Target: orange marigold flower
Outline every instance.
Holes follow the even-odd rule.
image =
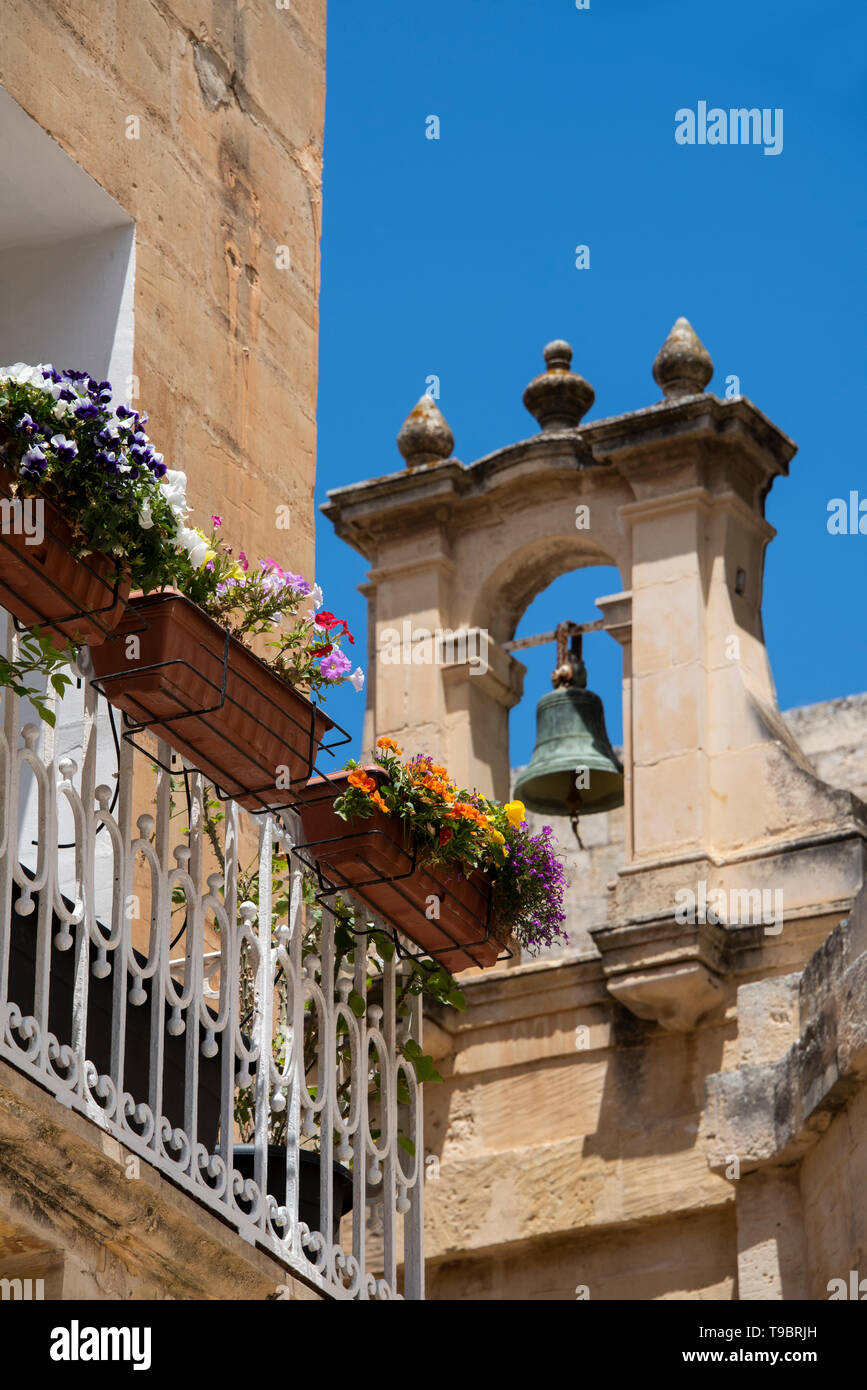
[[[369,793],[369,799],[380,809],[386,813],[388,812],[388,808],[379,791],[377,790]]]

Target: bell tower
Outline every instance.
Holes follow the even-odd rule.
[[[778,949],[783,970],[788,936],[772,937],[762,925],[720,920],[677,921],[675,905],[683,894],[781,889],[791,936],[799,919],[838,921],[863,882],[865,811],[858,799],[819,781],[781,718],[764,641],[761,608],[765,548],[775,533],[764,517],[765,498],[776,479],[785,477],[796,445],[744,396],[724,400],[706,392],[714,364],[689,323],[678,318],[652,366],[663,399],[625,414],[587,421],[593,388],[571,369],[572,348],[559,339],[545,348],[546,369],[529,384],[523,398],[540,431],[467,465],[452,456],[453,438],[435,402],[423,397],[398,436],[406,470],[331,492],[325,510],[341,536],[369,558],[369,690],[365,742],[390,733],[410,751],[430,751],[461,781],[504,799],[509,793],[508,710],[521,698],[524,669],[507,648],[525,608],[557,575],[592,564],[616,565],[622,592],[599,599],[603,627],[623,647],[625,859],[609,894],[609,921],[594,933],[610,992],[635,1014],[684,1030],[730,1003],[735,977],[767,949]],[[382,661],[397,633],[405,635],[400,663]],[[586,508],[587,527],[575,529],[577,507]],[[432,665],[423,653],[435,649],[445,655]]]

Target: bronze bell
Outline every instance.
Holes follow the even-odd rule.
[[[624,801],[623,769],[610,744],[606,729],[602,702],[598,695],[586,689],[587,676],[582,656],[581,637],[572,635],[570,648],[552,675],[554,689],[539,700],[537,707],[537,737],[532,759],[516,782],[514,793],[531,811],[554,816],[569,815],[576,830],[578,817],[620,807]]]

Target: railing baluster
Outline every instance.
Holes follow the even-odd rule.
[[[320,957],[321,961],[321,985],[325,1006],[320,1035],[319,1084],[325,1094],[320,1116],[320,1226],[326,1241],[327,1253],[326,1268],[331,1278],[336,1278],[332,1237],[333,1215],[333,1142],[337,1079],[336,1052],[335,981],[334,918],[331,913],[323,913]]]
[[[415,1162],[416,1182],[410,1186],[408,1194],[409,1207],[404,1220],[404,1295],[407,1300],[423,1300],[425,1296],[424,1243],[424,1185],[425,1169],[424,1140],[421,1107],[421,1093],[412,1108],[415,1122],[412,1137],[415,1149]],[[422,1041],[422,998],[418,996],[410,996],[410,1036],[421,1045]]]
[[[353,1257],[361,1271],[366,1270],[367,1199],[368,1135],[369,1121],[368,1051],[367,984],[367,938],[359,936],[355,940],[353,989],[365,1000],[365,1012],[358,1022],[358,1055],[356,1059],[355,1078],[359,1088],[358,1103],[358,1121],[353,1140],[353,1181],[352,1248]],[[362,1279],[359,1297],[365,1301],[369,1297],[366,1279]],[[362,910],[356,907],[358,914]]]
[[[259,896],[257,930],[260,951],[256,981],[255,1004],[255,1034],[258,1046],[258,1055],[255,1089],[255,1143],[254,1179],[262,1195],[262,1202],[258,1224],[264,1230],[267,1225],[267,1164],[270,1118],[271,1063],[272,1051],[274,983],[274,954],[271,943],[272,927],[272,868],[273,822],[269,814],[262,818],[259,846]]]
[[[237,872],[238,868],[238,812],[234,801],[226,805],[224,848],[224,902],[226,910],[228,941],[222,940],[221,992],[226,1000],[226,1022],[221,1036],[220,1069],[220,1108],[218,1153],[226,1169],[225,1199],[230,1205],[232,1200],[233,1139],[236,1066],[235,1030],[240,1026],[241,1001],[240,992],[241,942],[238,912]]]
[[[158,868],[157,878],[152,891],[152,927],[157,934],[156,944],[157,962],[151,981],[149,1048],[149,1104],[154,1120],[154,1130],[151,1143],[157,1155],[162,1156],[164,1152],[160,1131],[161,1127],[165,1041],[166,981],[170,971],[169,962],[172,921],[169,870],[171,775],[161,767],[157,774],[157,802],[154,846]],[[157,760],[167,766],[170,750],[161,739],[158,743]]]
[[[302,980],[302,943],[304,916],[302,897],[302,877],[300,869],[296,867],[292,872],[289,924],[290,929],[289,952],[293,974],[293,984],[286,1010],[288,1035],[287,1046],[291,1048],[291,1064],[287,1097],[286,1133],[287,1137],[286,1170],[287,1176],[286,1205],[290,1221],[290,1238],[295,1258],[301,1261],[304,1257],[298,1230],[300,1187],[301,1088],[304,1078],[304,998]]]
[[[119,938],[118,945],[113,955],[112,1024],[110,1074],[119,1107],[122,1099],[126,1045],[126,1024],[127,1004],[131,975],[126,966],[132,955],[134,908],[133,881],[134,857],[131,847],[133,748],[128,742],[121,740],[118,767],[118,798],[116,810],[116,821],[121,849],[120,862],[115,863],[114,872],[120,879],[120,922],[116,924]]]
[[[3,691],[3,723],[2,744],[3,766],[2,789],[3,803],[0,809],[2,820],[2,852],[0,856],[0,1045],[4,1040],[9,978],[9,958],[12,931],[11,906],[13,887],[13,867],[15,863],[18,838],[18,789],[17,762],[14,751],[17,744],[18,697],[9,686]],[[14,627],[11,615],[6,615],[3,631],[4,650],[9,654],[14,638]]]
[[[399,1077],[395,1063],[396,1030],[395,1025],[395,959],[385,962],[383,989],[383,1010],[382,1033],[385,1044],[385,1060],[382,1070],[389,1073],[387,1085],[383,1075],[382,1096],[382,1129],[387,1148],[383,1168],[383,1250],[384,1278],[392,1289],[396,1287],[397,1254],[396,1209],[397,1119],[397,1085]]]
[[[189,777],[191,793],[191,807],[189,837],[190,856],[188,870],[194,889],[193,900],[187,903],[185,940],[184,993],[190,997],[186,1013],[184,1112],[184,1129],[192,1145],[191,1176],[197,1177],[195,1165],[195,1146],[198,1141],[198,1100],[200,1044],[200,1002],[203,991],[204,916],[200,896],[203,872],[203,780],[200,772]]]
[[[251,915],[238,901],[240,827],[238,807],[226,802],[222,833],[223,874],[206,873],[209,863],[206,787],[200,772],[187,770],[191,799],[188,836],[180,836],[181,815],[172,820],[172,749],[157,740],[155,798],[146,785],[150,759],[121,738],[116,803],[99,759],[101,700],[87,682],[83,696],[71,691],[66,706],[82,709],[80,775],[71,759],[60,757],[52,730],[29,723],[23,733],[18,698],[6,689],[0,744],[0,1058],[39,1080],[62,1102],[95,1119],[126,1146],[233,1223],[242,1235],[267,1247],[287,1268],[336,1299],[397,1296],[398,1240],[403,1225],[405,1297],[423,1298],[423,1169],[420,1104],[410,1107],[418,1161],[404,1172],[398,1144],[398,1050],[406,1031],[394,1019],[399,970],[391,960],[368,998],[369,937],[358,934],[352,971],[336,978],[336,922],[327,904],[305,977],[302,872],[290,851],[299,829],[293,816],[279,842],[291,855],[288,919],[273,922],[272,857],[276,832],[271,814],[259,818],[257,915],[249,928],[255,940],[252,1018],[243,1015],[241,919]],[[253,1179],[262,1197],[256,1210],[234,1199],[232,1180],[237,1077],[252,1071]],[[299,1233],[302,1134],[319,1140],[319,1230],[303,1245]],[[285,1119],[286,1224],[269,1214],[268,1148],[276,1118]],[[24,764],[36,796],[36,869],[32,878],[19,863],[19,787]],[[344,1254],[332,1238],[337,1205],[333,1164],[352,1159],[352,1252]],[[111,1001],[111,1040],[99,1062],[107,1074],[96,1078],[87,1055],[89,1004],[100,993]],[[147,957],[133,927],[136,856],[150,875],[151,911]],[[54,972],[62,966],[73,987],[72,1024],[58,1023],[57,1047],[48,1040]],[[18,1001],[9,996],[12,954],[26,944],[26,926],[35,938],[29,967],[34,997]],[[75,884],[59,868],[59,805],[75,829]],[[219,1107],[203,1108],[210,1080],[202,1061],[219,1055]],[[167,1092],[164,1074],[168,1047],[182,1064],[183,1092]],[[371,1213],[382,1218],[383,1253],[369,1238],[367,1203],[373,1174],[377,1185]],[[305,1025],[317,1029],[316,1086],[305,1074]],[[125,1067],[140,1075],[145,1056],[149,1079],[124,1107]],[[372,1137],[371,1067],[381,1072],[378,1139]],[[275,1028],[284,1018],[287,1050],[282,1067],[274,1057]],[[186,927],[172,917],[173,884],[185,894]],[[414,1037],[421,1037],[421,1004],[414,998],[410,1025]],[[208,1170],[212,1152],[225,1167],[226,1181],[216,1181]],[[366,1002],[364,1012],[349,1007],[351,989]],[[355,904],[359,926],[373,920],[366,907]],[[13,933],[12,898],[23,908]],[[207,940],[207,921],[213,916],[218,939]],[[218,1109],[219,1132],[205,1129]],[[338,1040],[349,1060],[338,1064]],[[200,1124],[205,1148],[198,1153]]]

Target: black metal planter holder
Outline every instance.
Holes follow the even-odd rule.
[[[226,627],[221,660],[203,641],[199,644],[206,657],[219,659],[221,671],[213,678],[186,658],[175,658],[135,668],[135,677],[164,671],[171,667],[183,667],[214,691],[214,699],[207,704],[188,703],[175,693],[171,697],[183,707],[174,714],[135,719],[124,710],[122,738],[168,772],[173,773],[175,769],[158,758],[152,750],[136,741],[139,734],[148,731],[159,737],[159,728],[190,718],[200,719],[210,733],[217,736],[225,747],[244,757],[267,777],[269,772],[268,765],[259,761],[250,745],[239,743],[207,717],[229,704],[242,711],[246,720],[251,721],[272,738],[278,737],[270,724],[261,719],[227,691],[227,676],[231,634]],[[275,785],[274,779],[255,786],[240,785],[235,778],[226,777],[231,789],[215,785],[215,793],[220,801],[248,798],[258,800],[261,804],[249,814],[259,815],[293,809],[299,801],[291,792],[306,783],[314,772],[316,753],[315,725],[318,708],[308,701],[309,717],[302,724],[288,709],[283,709],[268,695],[257,688],[256,694],[284,718],[288,717],[300,731],[305,750],[292,746],[292,752],[303,757],[305,771],[287,783],[287,801],[277,804],[273,800]],[[352,737],[332,719],[328,733],[341,735],[333,742],[320,744],[320,751],[332,754],[334,749],[349,743]],[[93,687],[110,702],[111,698],[104,687],[114,679],[130,674],[128,667],[92,680]],[[125,696],[147,714],[147,707],[131,692]],[[234,672],[235,677],[254,690],[252,682],[240,672]],[[142,630],[149,625],[142,616]],[[125,632],[114,640],[121,640],[129,634]],[[265,802],[265,793],[272,800]],[[132,609],[141,617],[138,609]]]
[[[413,840],[411,852],[383,830],[370,828],[295,845],[292,852],[316,877],[319,887],[315,895],[317,901],[357,936],[366,936],[380,928],[362,929],[348,925],[341,914],[335,911],[331,900],[339,894],[358,892],[367,887],[388,884],[408,908],[424,922],[428,931],[433,928],[445,938],[444,944],[432,949],[417,946],[417,951],[410,951],[398,937],[400,929],[389,924],[386,933],[392,941],[400,958],[419,961],[455,951],[469,953],[473,948],[488,944],[492,935],[491,909],[492,903],[492,884],[488,886],[485,916],[481,917],[442,884],[444,899],[452,898],[459,905],[460,913],[478,923],[480,935],[470,941],[457,941],[438,919],[430,919],[400,884],[410,878],[419,866],[417,862],[417,845]],[[378,869],[362,851],[356,857],[370,872],[369,879],[349,881],[335,865],[323,870],[316,852],[330,845],[348,846],[355,840],[369,839],[371,835],[381,836],[386,842],[399,848],[409,866],[400,874],[387,874]],[[504,944],[497,960],[509,960],[515,953]],[[328,776],[320,773],[326,786],[339,790]],[[385,916],[379,909],[371,908],[373,912]],[[330,799],[327,793],[318,800]]]
[[[400,938],[401,929],[388,922],[382,927],[372,924],[362,927],[357,924],[358,912],[353,908],[347,909],[352,915],[352,921],[333,904],[335,896],[354,889],[357,885],[331,885],[319,875],[323,890],[316,894],[317,901],[342,926],[358,939],[384,934],[394,945],[397,957],[402,960],[409,960],[429,975],[444,967],[437,961],[437,956],[455,951],[467,952],[490,941],[492,933],[490,919],[491,896],[489,892],[486,916],[484,920],[461,904],[462,908],[478,921],[485,935],[468,943],[456,941],[439,921],[432,923],[425,915],[421,908],[397,888],[407,904],[430,926],[435,926],[450,943],[430,950],[413,942],[414,949],[410,949]],[[513,958],[515,952],[508,946],[501,943],[501,950],[497,958],[498,962]],[[395,883],[399,881],[380,874],[374,882]],[[383,913],[371,907],[371,912],[383,917]],[[298,855],[306,865],[307,860]]]

